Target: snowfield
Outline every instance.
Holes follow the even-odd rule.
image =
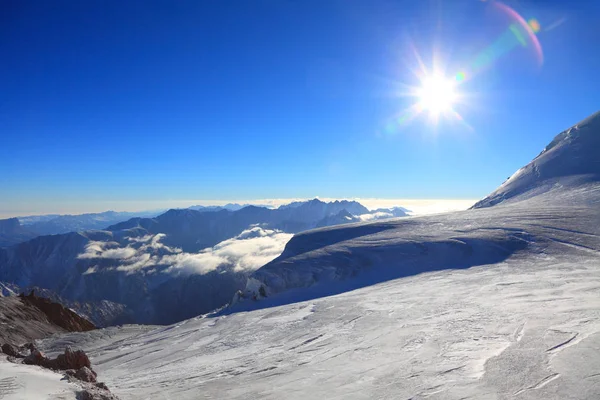
[[[63,375],[38,367],[11,363],[5,360],[5,357],[1,357],[0,364],[0,399],[5,400],[75,400],[77,391],[82,389],[76,385],[63,380]]]
[[[65,336],[58,341],[46,341],[47,348],[61,350],[67,342],[91,350],[92,360],[102,378],[122,399],[242,399],[251,398],[274,399],[338,398],[343,399],[464,399],[468,398],[577,399],[598,399],[600,395],[600,291],[598,219],[588,224],[596,230],[585,232],[586,222],[583,216],[571,218],[573,210],[549,209],[535,214],[540,226],[522,235],[532,242],[503,261],[492,264],[427,273],[391,280],[334,296],[295,303],[281,295],[255,302],[244,302],[238,306],[258,308],[282,301],[289,304],[245,312],[236,310],[214,317],[192,319],[176,325],[147,330],[133,326]],[[487,228],[477,227],[479,231],[523,231],[524,213],[509,213],[513,207],[494,208],[440,216],[440,224],[462,224],[468,231],[472,215],[489,221]],[[410,232],[432,226],[432,218],[416,218],[406,226]],[[398,237],[404,224],[398,221]]]
[[[282,255],[253,273],[244,296],[228,309],[209,316],[193,318],[167,327],[128,326],[63,336],[42,341],[48,352],[62,351],[66,343],[88,350],[99,376],[121,399],[578,399],[600,399],[600,150],[600,118],[598,114],[559,135],[540,155],[474,209],[462,212],[319,229],[297,235],[288,243]]]

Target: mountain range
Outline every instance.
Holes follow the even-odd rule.
[[[359,221],[361,215],[370,215],[369,210],[355,201],[336,201],[328,203],[316,199],[275,209],[253,206],[239,208],[235,205],[218,209],[173,209],[153,218],[137,217],[106,227],[102,230],[88,230],[38,237],[0,250],[0,281],[11,283],[21,290],[40,288],[51,291],[46,296],[65,302],[100,326],[104,326],[125,321],[145,323],[171,323],[216,309],[230,301],[233,293],[246,287],[248,274],[281,253],[291,234],[312,228]],[[113,214],[105,214],[101,218],[96,215],[85,217],[95,223],[118,217]],[[17,220],[12,219],[12,229],[20,229]],[[383,217],[399,215],[397,211],[391,211]],[[53,222],[56,218],[28,225]]]

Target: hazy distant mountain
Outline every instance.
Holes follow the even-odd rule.
[[[410,210],[403,207],[393,207],[391,208],[380,208],[371,211],[372,214],[379,213],[386,213],[390,214],[391,217],[403,217],[409,215],[410,211]]]
[[[108,211],[100,213],[91,213],[76,215],[58,215],[18,217],[19,221],[26,227],[28,231],[34,232],[40,235],[48,235],[99,229],[104,229],[110,225],[135,217],[152,217],[160,213],[160,211],[128,212],[123,212]]]
[[[332,202],[328,203],[323,202],[318,199],[312,199],[314,200],[301,201],[297,201],[282,205],[278,207],[278,210],[288,210],[307,206],[314,207],[319,204],[329,204],[330,209],[336,208],[338,212],[345,208],[350,214],[357,215],[369,213],[369,210],[359,203],[355,201],[340,200],[336,200]]]
[[[22,226],[17,218],[1,219],[0,222],[0,247],[4,247],[16,244],[30,239],[38,235]]]
[[[235,203],[229,203],[222,206],[209,206],[197,205],[189,207],[188,208],[193,210],[200,211],[218,211],[223,210],[236,211],[240,209],[249,205],[251,204],[246,204],[242,205]]]
[[[344,209],[338,213],[327,216],[318,222],[317,221],[316,227],[322,227],[338,225],[361,221],[361,219],[353,215]]]
[[[344,210],[353,215],[369,213],[368,209],[356,202],[350,201],[336,201],[328,203],[315,199],[306,202],[302,202],[293,207],[288,207],[273,209],[250,205],[235,211],[231,211],[223,209],[212,212],[205,212],[189,209],[173,209],[155,218],[136,218],[108,227],[107,230],[114,231],[126,230],[135,231],[143,231],[147,234],[165,234],[164,243],[171,246],[181,247],[183,251],[194,252],[214,245],[226,239],[234,237],[252,225],[259,224],[263,227],[291,233],[295,233],[316,227],[326,217],[337,214]]]

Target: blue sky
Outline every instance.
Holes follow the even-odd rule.
[[[509,50],[458,87],[465,104],[455,106],[470,128],[444,117],[436,125],[423,116],[389,130],[392,119],[416,101],[398,93],[420,82],[411,71],[417,65],[411,46],[417,49],[428,69],[433,65],[433,53],[449,77],[467,67],[514,23],[487,1],[364,1],[354,0],[260,1],[11,1],[2,2],[0,17],[0,216],[50,212],[68,204],[76,212],[115,208],[139,209],[153,201],[162,204],[190,199],[221,200],[322,197],[351,198],[480,199],[542,150],[552,137],[600,108],[599,6],[594,2],[527,1],[505,2],[527,19],[536,17],[543,29],[537,34],[545,56],[540,67],[532,45]]]

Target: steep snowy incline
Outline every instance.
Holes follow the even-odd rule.
[[[569,190],[577,186],[600,182],[600,111],[591,116],[559,134],[554,139],[535,159],[515,173],[494,192],[476,204],[473,208],[487,207],[507,201],[516,201],[549,191]]]

